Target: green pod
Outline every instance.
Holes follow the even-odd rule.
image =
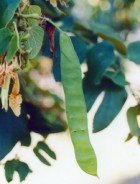
[[[60,40],[61,62],[61,71],[62,81],[64,89],[65,97],[66,111],[71,138],[73,143],[77,162],[83,171],[84,170],[86,173],[97,176],[97,162],[95,153],[91,145],[89,138],[87,123],[87,116],[85,102],[83,93],[82,88],[82,77],[80,65],[79,60],[75,51],[72,44],[71,40],[67,34],[61,31],[60,34]]]

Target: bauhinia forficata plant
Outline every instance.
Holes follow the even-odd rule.
[[[136,26],[137,20],[133,12],[138,12],[137,7],[137,1],[132,0],[114,1],[108,0],[103,3],[99,1],[94,2],[90,1],[56,0],[4,0],[0,2],[0,80],[1,98],[0,125],[0,159],[5,171],[5,175],[8,182],[12,181],[15,170],[19,175],[20,181],[24,181],[28,173],[32,172],[27,163],[20,159],[18,152],[13,159],[5,162],[3,158],[10,152],[18,141],[20,149],[23,146],[31,146],[31,132],[39,133],[43,137],[33,148],[33,152],[41,162],[49,166],[51,165],[50,161],[44,157],[41,151],[45,152],[51,159],[56,159],[55,153],[47,144],[47,138],[49,134],[64,131],[68,126],[74,148],[76,159],[79,165],[86,173],[97,176],[97,162],[95,153],[90,143],[88,130],[87,113],[92,107],[99,95],[104,92],[103,98],[93,118],[93,133],[99,132],[110,125],[110,124],[119,113],[126,101],[128,92],[136,99],[136,105],[129,108],[126,114],[130,131],[126,140],[129,140],[135,136],[140,140],[140,131],[137,118],[139,114],[139,95],[133,88],[130,81],[126,77],[126,73],[125,62],[133,61],[138,66],[140,63],[139,54],[140,46],[140,42],[136,41],[131,43],[128,39],[130,30],[134,30]],[[61,83],[64,89],[65,101],[64,105],[62,99],[52,91],[48,89],[40,87],[39,82],[36,76],[43,76],[41,69],[44,57],[45,59],[45,64],[42,69],[46,67],[53,75],[56,81]],[[87,69],[85,73],[81,73],[81,65],[83,62]],[[67,123],[63,115],[66,111]],[[88,12],[83,14],[85,6]],[[32,76],[34,69],[36,73]]]

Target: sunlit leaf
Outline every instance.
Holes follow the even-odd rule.
[[[36,57],[40,50],[42,45],[44,33],[43,29],[39,26],[34,26],[36,27],[32,27],[29,31],[28,29],[28,32],[30,35],[29,39],[27,40],[25,44],[25,48],[28,50],[30,50],[29,58],[32,59]]]
[[[36,13],[40,15],[40,17],[42,13],[41,12],[41,8],[39,6],[35,5],[30,5],[26,7],[26,13],[31,14]],[[39,24],[39,20],[33,19],[28,19],[28,22],[29,26],[37,26]]]

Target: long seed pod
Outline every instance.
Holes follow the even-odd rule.
[[[77,56],[73,47],[71,40],[67,34],[61,31],[60,34],[60,39],[61,61],[61,72],[63,87],[64,87],[65,97],[66,111],[71,138],[73,143],[76,157],[78,163],[81,168],[82,169],[89,174],[97,176],[97,162],[95,153],[90,143],[87,124],[87,115],[86,111],[85,102],[82,89],[82,78],[80,66],[78,57]]]

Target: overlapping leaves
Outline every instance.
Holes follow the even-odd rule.
[[[102,38],[106,40],[108,40],[112,42],[115,46],[118,51],[123,54],[126,54],[126,47],[124,43],[124,40],[116,33],[115,32],[115,31],[106,25],[99,24],[95,22],[91,22],[90,26],[91,26],[95,34],[96,33],[98,35]]]
[[[11,182],[13,179],[14,173],[17,172],[19,176],[20,180],[20,182],[24,181],[28,174],[32,172],[28,165],[25,163],[21,161],[14,159],[12,160],[10,160],[6,162],[5,167],[5,175],[8,182]]]
[[[83,81],[83,88],[88,111],[89,111],[100,93],[104,91],[105,93],[103,100],[100,105],[93,119],[93,131],[96,132],[100,131],[107,127],[113,120],[118,114],[122,108],[126,100],[127,96],[124,86],[127,84],[123,73],[117,69],[116,71],[115,69],[115,65],[117,60],[115,55],[113,45],[108,42],[100,42],[102,43],[97,43],[91,50],[88,59],[88,71],[85,75],[85,77]]]

